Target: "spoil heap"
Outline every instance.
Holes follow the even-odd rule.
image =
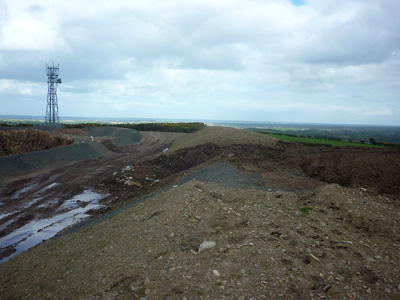
[[[0,265],[0,297],[7,298],[138,299],[397,299],[400,288],[399,250],[400,236],[398,227],[400,223],[398,186],[400,169],[400,152],[395,149],[371,149],[360,151],[349,148],[338,149],[308,148],[280,142],[265,136],[227,128],[208,129],[187,135],[170,146],[168,150],[150,160],[126,161],[116,169],[108,169],[107,173],[97,185],[98,190],[111,193],[108,205],[121,208],[113,217],[27,251]]]

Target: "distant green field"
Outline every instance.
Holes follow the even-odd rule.
[[[300,137],[296,137],[280,134],[274,134],[268,133],[267,135],[283,140],[293,142],[295,142],[307,144],[325,144],[330,145],[334,147],[344,147],[348,146],[359,147],[384,147],[382,146],[367,144],[357,143],[346,141],[334,141],[322,139],[312,138]]]
[[[272,127],[271,129],[278,131],[282,131],[283,132],[293,130],[292,128],[282,127]]]

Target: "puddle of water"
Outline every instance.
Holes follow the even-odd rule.
[[[52,188],[60,184],[58,183],[53,183],[41,189],[39,192],[43,192]]]
[[[29,208],[35,204],[37,202],[42,199],[43,199],[43,197],[39,197],[34,199],[25,205],[21,207],[18,208],[17,205],[11,213],[8,213],[0,215],[0,220],[10,215],[22,212],[25,209]]]
[[[81,194],[74,197],[66,202],[62,212],[57,212],[53,217],[31,221],[31,222],[0,239],[0,248],[6,247],[12,245],[16,248],[16,252],[7,257],[5,257],[0,260],[0,264],[6,261],[12,257],[38,244],[43,241],[55,236],[57,233],[65,228],[81,221],[87,217],[86,212],[92,209],[98,209],[102,206],[97,202],[106,196],[94,192],[90,190],[86,190]],[[76,201],[80,201],[88,203],[86,207],[79,207]]]
[[[16,199],[20,197],[23,194],[27,192],[32,190],[36,185],[30,185],[16,192],[15,195],[12,196],[11,199]],[[41,193],[53,188],[54,187],[60,184],[58,183],[53,183],[49,185],[44,187],[38,191],[37,192],[37,193]]]
[[[12,214],[14,213],[7,213],[5,214],[0,214],[0,220]]]
[[[13,219],[10,220],[6,222],[1,225],[0,226],[0,231],[2,231],[8,227],[13,221]]]
[[[34,185],[30,185],[32,186],[28,186],[16,192],[14,196],[10,199],[15,199],[19,197],[22,194],[29,191],[29,190],[33,189]]]
[[[45,203],[38,205],[37,208],[51,207],[55,205],[59,202],[58,198],[53,199],[55,200],[50,200],[45,202]]]
[[[36,198],[31,201],[24,206],[23,206],[21,210],[20,208],[20,211],[24,209],[26,209],[32,206],[37,202],[43,199],[43,197],[38,197],[40,198]]]
[[[89,203],[92,202],[93,198],[93,193],[91,190],[87,190],[82,193],[82,194],[74,196],[73,198],[65,201],[64,202],[58,209],[57,211],[61,211],[68,210],[80,207],[81,202]]]

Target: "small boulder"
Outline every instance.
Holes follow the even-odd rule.
[[[201,244],[200,245],[198,249],[198,253],[199,253],[206,249],[215,247],[216,246],[216,242],[212,241],[206,241]]]

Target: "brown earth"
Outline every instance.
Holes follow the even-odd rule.
[[[48,184],[61,181],[65,186],[57,192],[67,194],[83,187],[90,187],[112,195],[104,200],[111,210],[153,193],[145,202],[131,206],[112,218],[28,250],[0,265],[0,299],[32,298],[71,299],[400,299],[400,212],[399,208],[400,154],[399,149],[310,148],[282,142],[262,135],[228,128],[207,128],[199,132],[182,137],[169,146],[176,137],[160,141],[162,134],[137,146],[135,154],[112,153],[97,160],[79,163],[25,179],[31,184]],[[27,184],[22,180],[9,184],[8,192],[11,196]],[[205,241],[214,241],[216,246],[199,252],[199,246]]]
[[[37,216],[44,218],[49,216],[61,206],[63,202],[86,190],[94,187],[100,182],[107,177],[109,170],[114,171],[132,161],[139,161],[152,156],[160,152],[167,147],[176,139],[184,135],[180,133],[170,133],[144,132],[140,143],[136,145],[123,147],[119,147],[117,152],[110,152],[103,155],[96,159],[79,162],[55,162],[39,170],[29,174],[29,176],[11,176],[1,179],[7,183],[7,187],[0,189],[1,213],[10,215],[0,219],[0,238],[11,232],[25,225]],[[43,207],[44,204],[52,202],[55,199],[59,200],[50,207]],[[7,248],[5,254],[0,248],[0,258],[11,251]],[[48,187],[57,184],[50,189]]]
[[[30,129],[28,130],[0,130],[0,156],[12,154],[20,154],[30,152],[45,150],[68,145],[73,143],[75,141],[72,138],[63,136],[55,136],[45,132],[37,130]]]

